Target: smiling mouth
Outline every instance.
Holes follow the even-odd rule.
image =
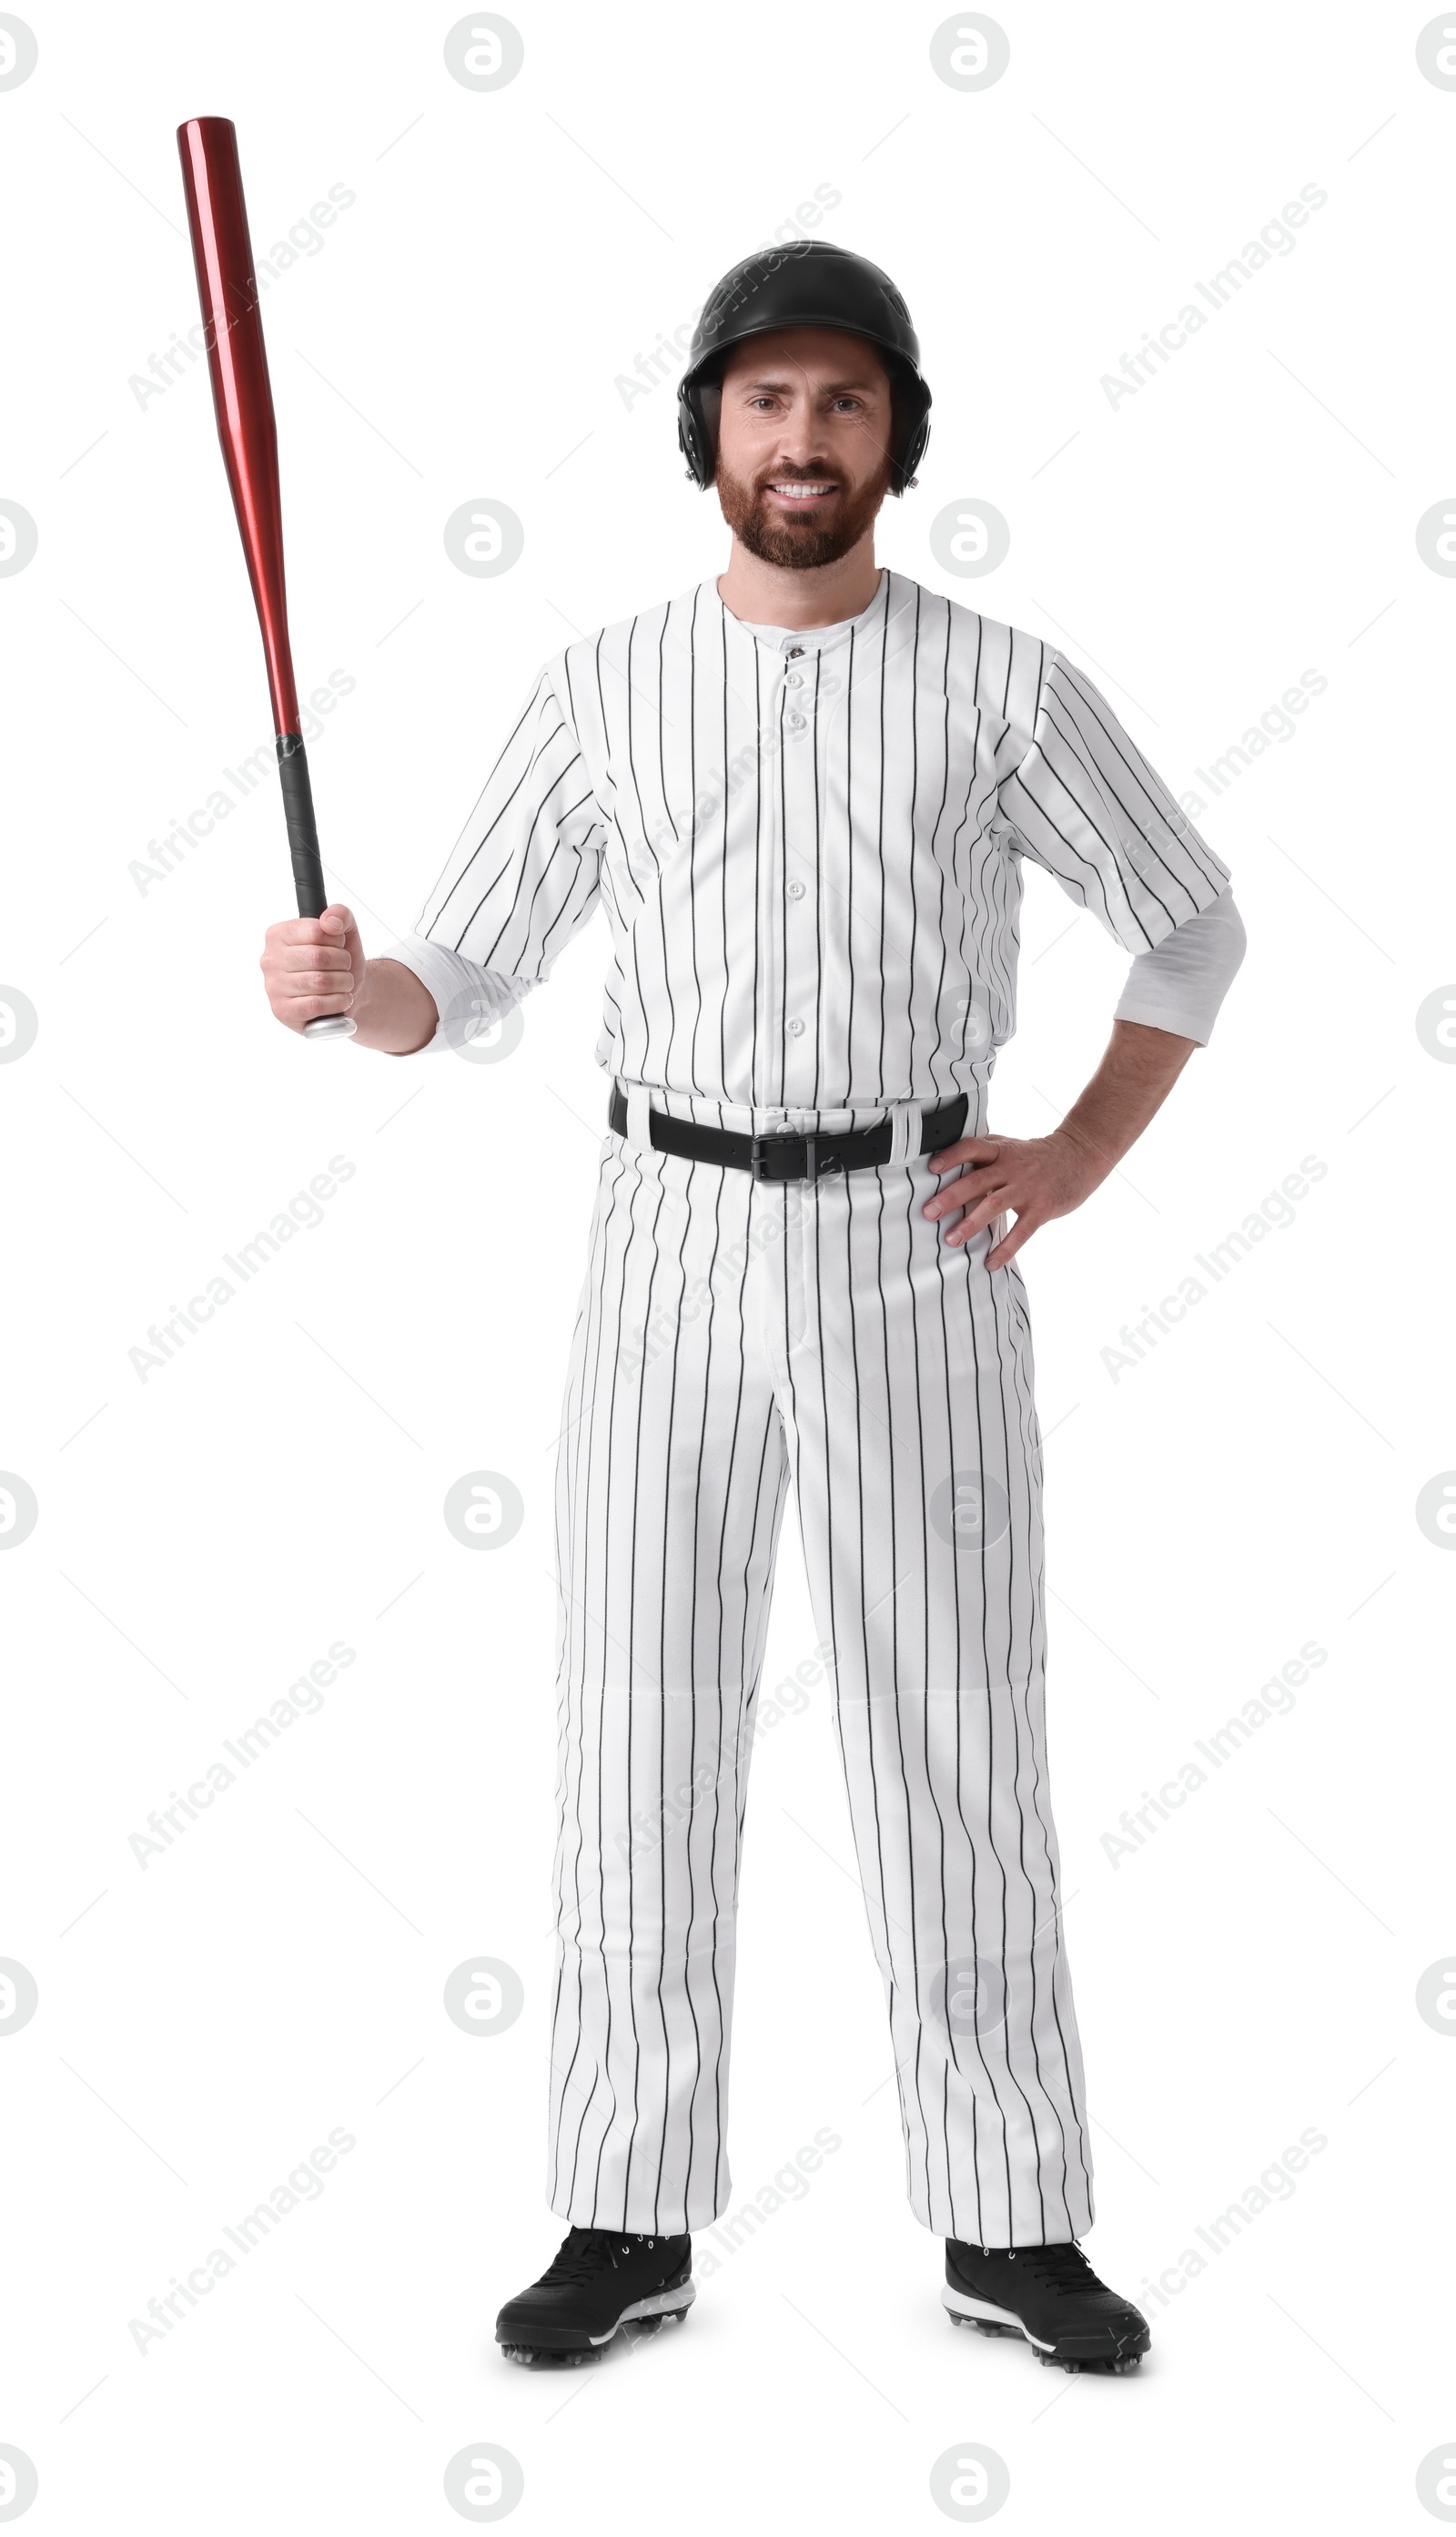
[[[785,501],[797,502],[815,501],[835,492],[840,488],[831,482],[825,480],[807,482],[784,481],[770,483],[766,489]]]

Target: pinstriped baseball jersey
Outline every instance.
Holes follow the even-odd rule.
[[[905,1099],[971,1095],[970,1134],[980,1125],[995,1050],[1013,1030],[1023,857],[1037,861],[1131,953],[1145,952],[1218,898],[1230,878],[1092,683],[1057,650],[886,570],[870,606],[848,624],[769,642],[738,621],[710,582],[567,647],[546,665],[418,922],[417,933],[526,992],[602,901],[614,947],[597,1055],[604,1066],[707,1119],[734,1106],[862,1114]]]

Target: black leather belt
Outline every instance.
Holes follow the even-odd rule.
[[[829,1173],[887,1163],[891,1157],[892,1126],[888,1120],[866,1129],[829,1135],[781,1133],[753,1136],[679,1119],[654,1109],[649,1114],[650,1142],[655,1149],[691,1159],[750,1171],[754,1180],[776,1182],[804,1179],[812,1183]],[[953,1143],[964,1134],[969,1098],[964,1093],[922,1115],[919,1154],[927,1154]],[[627,1100],[619,1084],[614,1084],[609,1105],[609,1127],[615,1135],[626,1135]]]

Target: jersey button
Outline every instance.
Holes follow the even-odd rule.
[[[802,657],[804,647],[798,646],[792,646],[788,649],[786,657],[791,661]]]
[[[791,672],[787,675],[786,685],[791,688],[798,688],[802,683],[802,679],[800,674],[796,672]]]
[[[802,1020],[797,1017],[791,1017],[787,1024],[789,1034],[796,1038],[802,1034],[804,1027]]]
[[[790,728],[795,730],[802,730],[805,726],[805,718],[802,714],[795,712],[789,715],[788,719]]]
[[[787,894],[790,899],[796,901],[801,899],[804,895],[804,883],[795,879],[789,882],[787,886]]]

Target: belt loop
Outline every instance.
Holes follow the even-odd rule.
[[[889,1160],[892,1164],[901,1163],[919,1153],[923,1103],[917,1098],[895,1106],[891,1114],[891,1143]]]
[[[650,1126],[651,1104],[649,1087],[639,1083],[624,1086],[626,1102],[626,1138],[634,1146],[651,1150],[651,1135]]]

